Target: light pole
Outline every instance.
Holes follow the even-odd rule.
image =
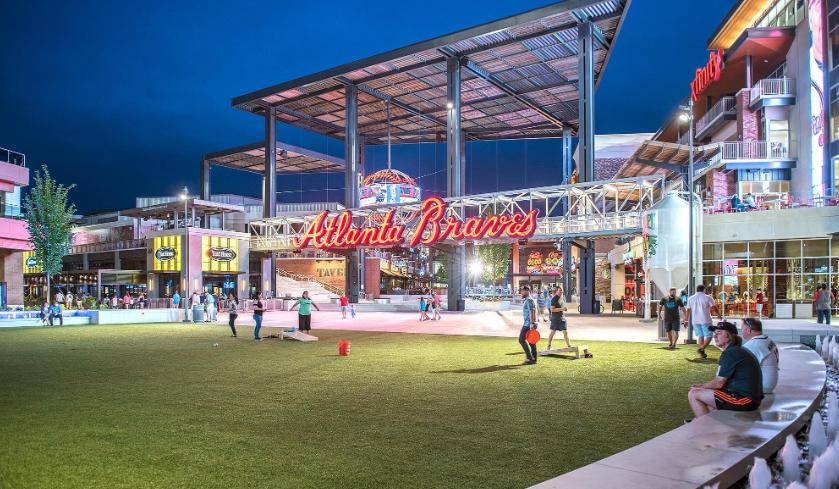
[[[678,108],[683,111],[678,118],[684,122],[688,122],[689,150],[688,174],[687,181],[689,197],[689,239],[688,246],[689,256],[688,262],[689,274],[687,288],[689,298],[694,294],[695,290],[694,256],[695,252],[694,208],[694,187],[693,183],[694,173],[694,130],[693,99],[690,98],[687,106],[682,105]],[[687,344],[694,343],[692,328],[688,325],[688,333]]]
[[[189,259],[188,254],[189,250],[187,221],[188,189],[185,185],[181,198],[184,202],[184,217],[183,221],[184,225],[184,239],[181,247],[183,255],[183,262],[182,266],[184,277],[184,295],[183,300],[185,304],[185,311],[184,322],[189,322],[189,314],[190,306],[189,301],[190,297],[189,290],[189,278],[188,274],[189,266]]]

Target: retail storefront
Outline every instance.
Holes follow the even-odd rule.
[[[703,244],[703,281],[726,316],[755,316],[755,297],[758,289],[762,290],[768,302],[764,307],[764,312],[774,317],[791,317],[802,318],[811,317],[813,299],[818,286],[825,284],[835,289],[839,283],[839,238],[709,243]]]

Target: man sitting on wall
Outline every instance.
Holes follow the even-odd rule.
[[[745,341],[743,347],[752,353],[756,358],[761,368],[764,394],[770,394],[777,384],[779,367],[779,352],[776,344],[763,333],[761,321],[755,318],[746,318],[742,320],[741,326],[742,336]]]
[[[58,300],[56,300],[53,305],[49,309],[49,322],[51,326],[54,325],[54,318],[58,318],[60,325],[64,326],[63,325],[63,321],[62,308]]]
[[[715,344],[722,352],[716,377],[705,384],[693,384],[688,395],[691,408],[697,418],[707,414],[714,409],[738,411],[752,411],[757,410],[763,398],[763,385],[760,365],[754,355],[742,347],[742,338],[738,335],[736,324],[723,321],[709,328],[713,333]]]

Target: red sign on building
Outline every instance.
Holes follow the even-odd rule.
[[[446,216],[447,204],[441,199],[433,197],[423,201],[420,211],[419,222],[410,239],[409,246],[428,245],[448,239],[459,241],[504,237],[519,239],[529,237],[535,234],[537,210],[533,210],[525,214],[517,213],[510,215],[494,215],[487,217],[473,217],[462,221],[451,215]],[[394,211],[389,212],[378,226],[358,228],[352,225],[353,217],[351,211],[344,211],[336,217],[327,220],[328,210],[318,215],[294,245],[298,248],[303,248],[311,244],[316,248],[347,248],[375,246],[391,247],[406,243],[405,226],[393,224]],[[423,238],[424,231],[428,231],[428,235]]]
[[[705,66],[696,70],[694,81],[690,83],[691,91],[691,97],[693,101],[698,101],[700,93],[713,81],[719,80],[723,64],[723,48],[716,51],[712,51],[709,55],[709,61]]]

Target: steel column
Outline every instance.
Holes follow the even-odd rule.
[[[263,218],[276,217],[277,191],[276,168],[277,147],[276,134],[276,107],[270,107],[266,109],[265,120],[265,166],[263,178]],[[269,258],[271,272],[268,277],[270,289],[266,295],[273,297],[277,296],[276,262],[275,255],[272,251]]]
[[[579,101],[579,126],[578,131],[579,143],[579,159],[577,164],[579,180],[582,184],[594,181],[595,138],[594,129],[594,93],[595,89],[594,60],[593,23],[587,22],[578,26],[578,79]],[[590,314],[595,313],[594,306],[595,261],[594,240],[587,240],[585,246],[580,247],[579,286],[579,292],[580,310],[582,314]],[[587,214],[591,213],[591,209],[587,209]]]
[[[350,208],[359,207],[359,195],[360,173],[363,169],[363,142],[359,135],[358,114],[358,85],[354,84],[345,85],[346,126],[345,131],[345,207]],[[346,265],[345,282],[346,294],[350,302],[357,303],[363,290],[364,270],[364,250],[354,250],[346,258]]]
[[[577,165],[580,182],[594,182],[594,90],[595,86],[594,71],[594,52],[593,45],[592,24],[587,22],[580,25],[578,29],[578,35],[579,46],[578,57],[579,123],[578,135],[579,139],[579,159]]]
[[[200,198],[204,200],[210,200],[211,194],[211,167],[210,162],[206,160],[202,157],[200,172],[200,179],[201,187]]]
[[[570,240],[562,240],[562,257],[563,261],[562,272],[562,284],[566,303],[570,303],[572,296],[572,246]]]
[[[455,57],[447,58],[447,197],[459,197],[465,195],[465,135],[462,129],[461,118],[462,101],[461,96],[461,60]],[[449,311],[461,311],[465,309],[465,303],[463,296],[465,291],[466,263],[465,247],[455,246],[450,249],[448,261],[448,283],[447,294]]]

